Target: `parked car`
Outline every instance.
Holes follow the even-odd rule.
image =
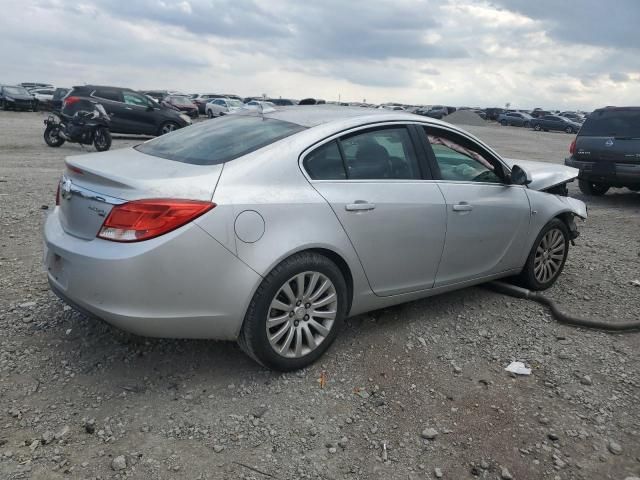
[[[156,102],[160,103],[167,96],[171,93],[167,90],[145,90],[138,92],[155,100]]]
[[[55,89],[52,98],[52,111],[60,111],[62,108],[63,98],[67,95],[70,90],[69,88],[62,88],[60,87]]]
[[[275,104],[269,101],[253,100],[245,104],[243,108],[247,110],[260,111],[264,112],[267,111],[272,111],[276,106]]]
[[[537,131],[564,131],[569,134],[578,132],[580,130],[581,124],[564,117],[556,115],[545,115],[547,116],[531,120],[531,126]]]
[[[217,98],[209,101],[206,105],[205,110],[208,117],[211,118],[222,116],[242,109],[244,105],[242,101],[236,99],[226,98]]]
[[[317,99],[309,97],[301,100],[298,103],[298,105],[315,105],[326,104],[327,102],[323,99]]]
[[[166,107],[131,89],[118,87],[90,85],[74,86],[64,99],[62,113],[68,115],[73,115],[76,111],[83,110],[93,111],[93,103],[101,103],[111,118],[111,124],[110,129],[112,133],[159,135],[187,126],[191,124],[191,118],[186,115]]]
[[[56,89],[52,88],[37,88],[29,90],[29,94],[33,95],[36,101],[36,108],[52,109],[53,95]]]
[[[346,317],[516,274],[522,284],[534,290],[548,289],[561,274],[572,239],[578,235],[574,217],[587,217],[584,202],[544,191],[574,178],[577,170],[544,162],[508,163],[484,143],[457,127],[403,112],[322,106],[311,106],[259,114],[228,115],[217,121],[204,122],[136,146],[103,153],[68,157],[60,186],[59,205],[49,214],[44,228],[46,269],[52,290],[73,307],[141,336],[235,339],[250,356],[269,368],[284,370],[303,368],[320,357],[335,339]]]
[[[290,99],[277,98],[279,99],[270,99],[266,100],[277,106],[292,106],[297,104],[292,100]]]
[[[499,115],[505,112],[503,111],[506,111],[502,108],[498,108],[492,107],[490,108],[486,108],[485,111],[488,120],[498,121],[497,120]]]
[[[12,109],[17,111],[20,110],[37,111],[37,104],[35,99],[23,86],[0,86],[0,108],[3,110],[7,110]]]
[[[197,118],[199,114],[198,107],[190,98],[186,96],[174,95],[170,95],[165,97],[161,103],[163,105],[169,105],[175,108],[176,110],[186,114],[187,115],[192,118]]]
[[[18,85],[28,90],[36,88],[54,88],[53,85],[47,83],[29,82],[23,82]]]
[[[543,117],[547,115],[552,115],[553,113],[549,111],[543,110],[538,108],[531,111],[530,114],[533,118],[539,118]]]
[[[612,187],[619,188],[626,187],[634,191],[640,191],[640,107],[609,107],[594,111],[585,121],[576,138],[571,144],[570,149],[571,156],[564,161],[566,165],[579,169],[579,186],[581,191],[588,195],[603,195]]]
[[[448,107],[442,106],[432,106],[427,109],[420,110],[416,113],[420,115],[430,117],[430,118],[441,119],[448,115],[449,111]]]
[[[586,118],[582,115],[574,112],[562,112],[558,115],[580,124],[584,123],[585,119]]]
[[[506,112],[501,114],[497,117],[497,121],[503,126],[514,126],[523,127],[527,128],[531,126],[533,118],[528,114],[521,112]]]
[[[199,113],[202,114],[206,114],[206,104],[213,99],[220,98],[223,96],[219,94],[196,94],[191,96],[191,100],[197,105]]]

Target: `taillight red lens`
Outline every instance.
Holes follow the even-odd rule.
[[[135,242],[150,239],[167,233],[178,228],[195,219],[215,207],[215,203],[189,200],[157,199],[149,199],[130,202],[114,206],[105,221],[97,236],[102,239],[119,242]]]
[[[576,150],[576,139],[574,139],[571,143],[569,149],[570,154],[574,154]]]
[[[68,96],[70,97],[66,97],[63,102],[63,106],[66,107],[71,105],[81,100],[80,97],[72,96]]]

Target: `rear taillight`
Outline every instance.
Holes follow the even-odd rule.
[[[576,139],[574,139],[571,143],[569,149],[570,154],[574,154],[576,150]]]
[[[74,96],[68,96],[70,97],[66,97],[63,102],[63,107],[66,107],[74,104],[75,103],[80,101],[81,100],[80,97]]]
[[[60,205],[60,182],[58,182],[57,187],[55,201],[55,205],[58,206]]]
[[[189,200],[157,199],[149,199],[130,202],[114,206],[105,221],[97,236],[102,239],[119,242],[135,242],[150,239],[167,233],[178,228],[195,219],[215,207],[215,203]]]

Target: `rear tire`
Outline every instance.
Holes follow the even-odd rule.
[[[110,149],[112,142],[112,138],[109,130],[105,127],[101,127],[96,130],[94,138],[94,145],[97,151],[100,152],[106,151]]]
[[[278,265],[265,277],[252,299],[247,311],[238,343],[248,355],[259,363],[274,370],[289,371],[306,367],[318,359],[329,347],[339,332],[347,312],[347,285],[339,268],[329,258],[314,252],[302,252],[286,259]]]
[[[6,100],[2,100],[2,109],[3,111],[7,111],[8,110],[8,106]]]
[[[211,110],[208,110],[207,113],[208,118],[211,119],[214,117],[214,116]]]
[[[507,122],[506,120],[502,120],[501,122],[500,120],[500,124],[503,126],[507,126]]]
[[[593,196],[601,196],[605,195],[610,188],[610,186],[605,184],[596,183],[585,180],[579,179],[579,188],[583,194]]]
[[[57,126],[53,126],[49,125],[45,128],[44,135],[44,139],[47,145],[51,147],[59,147],[65,143],[65,139],[59,136],[59,132],[60,128]]]
[[[565,130],[566,133],[570,134],[574,133],[574,129],[571,127],[567,127]]]
[[[542,128],[541,127],[539,124],[537,124],[534,126],[534,130],[537,131],[541,131]]]
[[[536,291],[545,290],[553,285],[563,270],[568,252],[570,240],[568,228],[562,220],[554,218],[542,228],[534,243],[523,269],[518,278],[518,282],[528,289]]]

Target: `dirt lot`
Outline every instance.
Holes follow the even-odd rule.
[[[322,362],[296,374],[276,374],[255,365],[232,343],[137,338],[75,313],[49,292],[41,265],[43,220],[54,205],[55,186],[63,167],[63,157],[83,152],[77,144],[51,149],[42,142],[42,113],[0,113],[0,479],[112,478],[159,479],[437,479],[626,479],[640,474],[640,334],[615,335],[561,326],[541,306],[474,288],[352,318]],[[572,184],[571,194],[588,202],[590,215],[570,255],[563,275],[549,294],[570,312],[612,320],[637,319],[640,314],[640,287],[631,282],[640,279],[640,194],[618,189],[602,198],[584,198]],[[571,136],[489,125],[469,128],[507,157],[563,162]],[[503,370],[513,360],[521,360],[533,367],[532,376],[513,378]],[[135,140],[117,140],[113,148],[135,144]],[[323,389],[318,381],[323,370],[327,378]]]

